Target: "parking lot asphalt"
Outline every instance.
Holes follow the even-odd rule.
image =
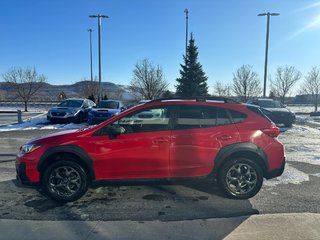
[[[285,214],[245,216],[231,218],[178,221],[169,222],[157,221],[146,221],[142,222],[132,221],[34,221],[8,220],[0,219],[0,239],[11,240],[21,239],[28,240],[42,239],[43,240],[104,240],[108,239],[117,240],[119,239],[160,240],[164,239],[187,240],[197,239],[206,240],[224,239],[229,240],[248,240],[252,239],[267,240],[273,239],[290,240],[318,240],[320,235],[320,214],[314,214],[307,213],[303,214]]]

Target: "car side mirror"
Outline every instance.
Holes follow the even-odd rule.
[[[108,133],[109,137],[111,140],[116,138],[119,135],[123,134],[125,131],[126,130],[122,127],[118,126],[110,126],[108,130]]]
[[[125,110],[125,107],[121,107],[120,110],[121,112]]]

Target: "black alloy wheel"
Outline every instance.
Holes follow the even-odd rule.
[[[71,202],[76,200],[83,196],[86,192],[88,188],[88,176],[86,172],[81,165],[80,165],[71,159],[67,160],[58,161],[48,166],[44,173],[42,180],[42,187],[46,194],[52,199],[59,202]]]
[[[224,164],[221,168],[219,172],[218,179],[219,185],[221,189],[226,195],[228,197],[236,199],[247,199],[254,196],[258,193],[262,186],[263,180],[263,173],[261,167],[256,163],[250,159],[242,158],[234,158]]]

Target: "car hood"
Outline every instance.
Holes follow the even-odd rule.
[[[61,112],[70,112],[77,111],[81,108],[75,107],[53,107],[48,111]]]
[[[39,143],[37,142],[45,140],[48,141],[54,141],[54,139],[58,138],[64,135],[68,135],[69,134],[71,138],[71,134],[73,136],[80,131],[78,130],[80,129],[71,129],[69,130],[65,130],[52,133],[40,136],[31,140],[27,142],[30,143]]]
[[[121,112],[118,110],[120,109],[115,109],[101,108],[97,108],[90,110],[93,112],[107,112],[113,114]]]

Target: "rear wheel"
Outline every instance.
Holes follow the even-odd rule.
[[[219,185],[221,189],[228,197],[238,199],[247,199],[257,194],[261,188],[263,181],[263,173],[261,168],[258,164],[253,161],[249,159],[243,158],[234,158],[224,164],[221,168],[219,172],[218,179]]]
[[[51,198],[56,201],[61,202],[70,202],[74,201],[78,199],[85,194],[88,188],[88,177],[86,171],[77,163],[70,159],[56,162],[48,166],[44,173],[42,180],[42,187],[46,194]]]

